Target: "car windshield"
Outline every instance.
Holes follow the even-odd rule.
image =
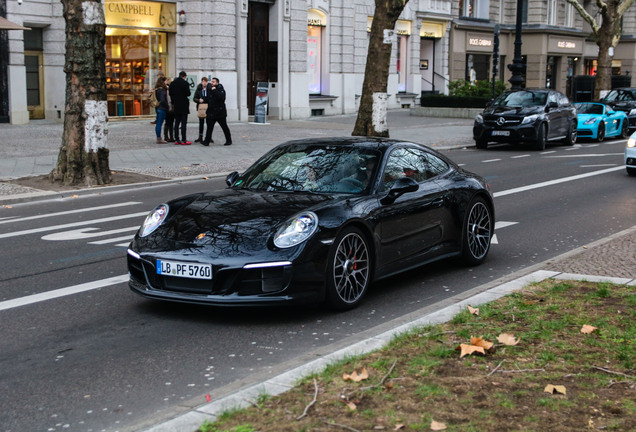
[[[576,109],[578,114],[603,114],[604,109],[603,105],[597,104],[591,104],[583,103],[581,104],[575,104]]]
[[[542,106],[546,104],[547,94],[546,92],[520,91],[514,91],[516,92],[505,93],[501,95],[494,101],[493,105],[496,106],[521,107],[538,106]]]
[[[292,146],[274,150],[266,155],[251,167],[239,178],[234,182],[233,187],[257,190],[294,192],[299,191],[318,193],[338,193],[359,194],[367,190],[372,183],[370,179],[375,178],[375,169],[380,156],[380,151],[350,146],[324,145],[326,146]]]
[[[611,90],[602,101],[609,102],[631,101],[635,100],[634,96],[632,92],[628,90]]]

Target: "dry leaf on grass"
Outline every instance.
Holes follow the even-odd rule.
[[[468,309],[471,314],[479,316],[479,308],[472,308],[471,306],[467,306]]]
[[[580,331],[582,333],[586,334],[590,334],[594,332],[597,328],[593,326],[589,325],[585,324],[587,325],[583,325]]]
[[[486,350],[492,349],[493,343],[485,340],[480,337],[471,337],[471,341],[470,341],[472,345],[483,347]]]
[[[399,430],[404,429],[405,425],[403,424],[397,424],[394,429],[395,431]]]
[[[363,367],[360,372],[360,374],[358,374],[357,370],[354,370],[352,374],[350,374],[344,373],[342,377],[345,381],[349,381],[360,382],[360,381],[368,379],[369,376],[367,370]]]
[[[565,395],[566,394],[566,390],[565,386],[548,384],[543,391],[552,394],[557,393]]]
[[[430,427],[432,431],[439,431],[446,430],[447,427],[446,427],[445,423],[439,422],[432,420],[431,423]]]
[[[461,358],[462,358],[467,355],[471,355],[475,353],[479,353],[480,354],[485,355],[485,351],[483,347],[476,346],[474,345],[464,344],[460,344],[459,349],[461,350],[460,357]]]
[[[351,401],[346,401],[342,400],[339,402],[341,402],[345,405],[351,410],[353,411],[357,409],[357,404]]]
[[[497,339],[499,343],[510,346],[514,346],[518,344],[519,343],[519,339],[515,338],[516,337],[512,334],[503,333],[499,335]]]

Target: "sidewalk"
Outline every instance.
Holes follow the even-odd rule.
[[[377,348],[388,341],[393,335],[414,325],[448,319],[467,302],[472,305],[493,300],[530,282],[552,277],[564,279],[606,280],[618,283],[636,284],[636,226],[598,241],[578,248],[546,262],[525,269],[500,280],[475,288],[461,296],[449,299],[442,304],[432,305],[375,331],[375,335],[346,349],[340,349],[326,354],[318,361],[308,361],[301,367],[291,367],[283,374],[270,380],[256,383],[243,383],[244,388],[220,389],[218,393],[227,395],[209,404],[178,408],[172,420],[147,430],[153,432],[192,432],[206,419],[210,419],[227,408],[240,405],[262,393],[277,394],[287,390],[299,377],[322,367],[329,361]],[[110,168],[115,171],[126,171],[172,179],[196,175],[212,176],[243,169],[272,147],[287,140],[313,137],[350,136],[356,118],[352,116],[323,117],[294,121],[272,121],[265,125],[240,123],[230,124],[234,145],[225,147],[221,129],[216,127],[214,137],[216,143],[207,148],[194,142],[191,146],[160,145],[155,143],[154,126],[149,123],[149,119],[113,122],[109,124]],[[10,179],[47,174],[53,169],[61,143],[62,125],[45,121],[34,121],[25,126],[0,124],[0,205],[13,199],[20,193],[24,201],[36,190],[7,183]],[[468,119],[438,118],[410,116],[408,110],[389,111],[388,122],[391,137],[419,142],[439,150],[470,143],[473,121]],[[198,134],[198,122],[191,117],[188,129],[188,138],[194,140]]]
[[[234,123],[229,125],[233,138],[233,146],[222,146],[225,141],[220,127],[215,128],[213,138],[216,142],[207,148],[195,142],[189,146],[178,146],[171,144],[156,144],[154,128],[149,119],[129,120],[109,122],[108,133],[109,163],[112,171],[126,171],[166,178],[175,178],[194,175],[212,175],[245,169],[260,156],[276,145],[289,140],[313,137],[338,136],[350,136],[356,120],[355,115],[332,117],[317,117],[306,120],[272,121],[266,124],[244,123]],[[44,120],[36,120],[27,125],[0,124],[0,197],[33,191],[1,182],[12,179],[48,174],[54,168],[62,141],[63,125]],[[473,120],[466,119],[417,117],[409,115],[409,110],[397,110],[388,112],[389,131],[392,138],[417,141],[437,149],[464,144],[471,139]],[[191,115],[188,124],[188,139],[194,141],[198,135],[198,120]]]

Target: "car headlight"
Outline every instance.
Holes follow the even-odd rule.
[[[524,117],[521,123],[522,124],[526,124],[533,123],[537,120],[539,116],[537,115],[532,115]]]
[[[483,122],[483,116],[480,114],[478,114],[475,118],[475,123],[482,124]]]
[[[169,210],[169,206],[166,204],[161,204],[152,211],[148,215],[143,223],[139,233],[140,237],[144,237],[150,234],[158,228],[163,222],[168,214]]]
[[[629,148],[633,148],[636,147],[636,137],[635,139],[633,135],[628,139],[627,143],[627,147]]]
[[[588,119],[583,123],[587,125],[591,124],[594,124],[597,120],[596,118],[590,118]]]
[[[293,217],[285,222],[281,228],[277,232],[274,238],[274,244],[280,248],[288,248],[299,244],[311,237],[317,229],[318,225],[318,218],[316,214],[312,212],[304,212]]]

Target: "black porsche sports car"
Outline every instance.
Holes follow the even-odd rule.
[[[443,258],[461,256],[469,266],[481,263],[488,255],[494,228],[494,204],[489,188],[481,177],[463,170],[446,157],[425,146],[413,143],[381,138],[346,137],[289,141],[269,151],[242,174],[234,172],[227,177],[228,188],[217,192],[192,194],[161,204],[150,213],[129,246],[127,260],[132,291],[153,299],[220,305],[251,305],[326,302],[335,309],[349,309],[359,304],[372,281]]]

